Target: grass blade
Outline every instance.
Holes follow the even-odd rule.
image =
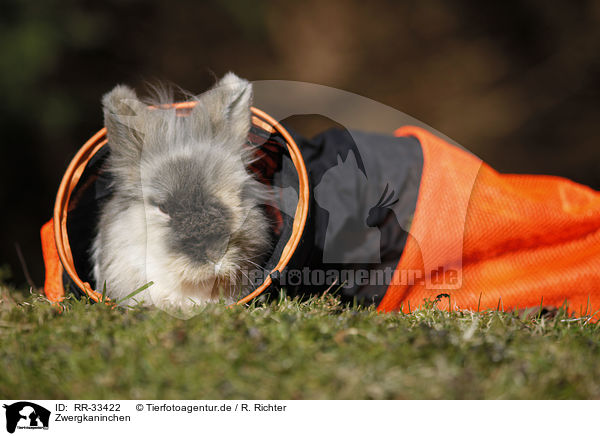
[[[121,299],[116,301],[116,304],[120,304],[120,303],[133,297],[143,291],[155,283],[151,281],[129,294],[125,297]]]

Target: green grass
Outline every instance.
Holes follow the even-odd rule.
[[[197,316],[186,321],[172,317],[162,311],[146,309],[125,310],[68,299],[61,314],[37,294],[25,297],[5,287],[0,289],[0,397],[18,399],[153,399],[441,399],[600,398],[600,327],[581,320],[568,320],[560,313],[550,318],[493,312],[477,313],[446,313],[433,307],[407,315],[378,313],[371,309],[344,307],[331,295],[301,303],[288,299],[248,308],[229,308],[216,304],[209,305]]]

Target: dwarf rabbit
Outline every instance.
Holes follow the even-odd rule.
[[[102,99],[110,153],[106,168],[113,180],[113,196],[102,205],[97,234],[93,242],[92,255],[96,283],[99,290],[106,283],[107,295],[114,299],[121,299],[152,280],[154,284],[134,297],[139,303],[161,307],[185,308],[224,297],[231,301],[244,291],[239,285],[243,272],[260,263],[270,247],[268,220],[259,206],[267,194],[266,188],[250,175],[245,166],[253,159],[252,150],[245,145],[251,122],[252,85],[230,72],[208,91],[191,99],[197,104],[183,117],[162,98],[142,104],[133,90],[125,86],[117,86]]]

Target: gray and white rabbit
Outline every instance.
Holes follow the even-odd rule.
[[[229,72],[209,91],[191,98],[197,103],[186,116],[182,116],[160,99],[148,105],[140,101],[133,90],[125,86],[117,86],[102,98],[110,154],[107,161],[107,170],[112,174],[114,194],[102,207],[92,255],[95,279],[99,290],[106,283],[107,296],[120,300],[150,281],[155,283],[133,298],[140,303],[164,308],[187,309],[197,304],[222,298],[232,301],[239,296],[242,273],[259,263],[270,247],[267,218],[258,206],[265,198],[267,188],[249,175],[246,166],[253,158],[251,150],[245,145],[251,122],[252,84]]]

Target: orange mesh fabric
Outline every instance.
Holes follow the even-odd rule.
[[[41,237],[43,257],[45,266],[45,276],[44,291],[47,298],[53,302],[59,302],[64,299],[63,278],[63,268],[60,262],[55,242],[53,220],[50,220],[41,227]]]
[[[396,136],[416,136],[423,146],[424,166],[417,207],[407,243],[392,282],[377,309],[384,311],[415,309],[426,299],[432,299],[441,293],[449,293],[451,309],[483,310],[501,308],[508,310],[540,306],[561,307],[566,300],[570,312],[582,316],[600,311],[600,192],[559,177],[500,174],[475,157],[420,128],[406,127],[396,131]],[[444,298],[437,307],[448,309],[448,299]]]

